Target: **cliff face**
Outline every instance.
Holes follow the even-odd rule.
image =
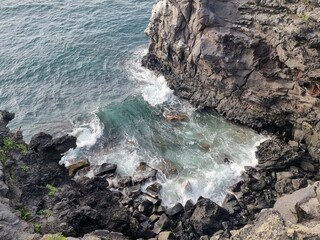
[[[159,0],[154,7],[150,23],[146,31],[150,38],[149,52],[142,62],[145,66],[162,74],[167,78],[169,86],[174,89],[178,96],[188,99],[197,106],[213,108],[228,119],[256,128],[268,130],[281,133],[286,140],[296,140],[302,149],[307,149],[316,160],[320,161],[320,2],[315,0],[306,1],[298,0],[258,0],[254,1],[248,0]]]

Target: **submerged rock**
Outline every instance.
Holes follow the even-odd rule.
[[[137,183],[143,183],[147,180],[155,180],[156,174],[157,174],[157,170],[154,169],[149,166],[144,162],[140,162],[139,165],[133,175],[133,181]]]
[[[167,112],[169,113],[164,113],[164,115],[165,119],[169,122],[176,121],[183,121],[188,119],[188,116],[186,114],[177,112]]]

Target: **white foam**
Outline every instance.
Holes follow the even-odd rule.
[[[238,161],[230,164],[217,164],[213,161],[208,168],[198,168],[193,170],[187,166],[183,166],[190,169],[181,173],[175,179],[168,179],[164,176],[161,176],[160,181],[163,186],[162,191],[162,204],[166,206],[172,206],[177,202],[184,204],[189,200],[196,202],[200,196],[214,200],[217,204],[222,204],[226,193],[229,186],[240,180],[241,173],[244,169],[244,166],[254,166],[258,163],[255,154],[256,148],[259,144],[267,139],[266,137],[261,138],[257,136],[257,141],[250,149],[248,146],[244,149],[246,153],[242,158],[240,155]]]
[[[126,66],[126,70],[128,74],[129,79],[138,82],[140,86],[140,91],[145,101],[147,101],[151,106],[155,106],[169,101],[175,99],[173,92],[167,85],[165,78],[162,76],[157,77],[153,72],[141,66],[141,61],[142,57],[147,54],[147,49],[139,48],[133,54],[131,58],[127,61]]]
[[[76,159],[80,157],[83,150],[87,150],[89,149],[96,144],[97,140],[102,136],[104,127],[95,113],[93,113],[90,121],[77,124],[75,124],[74,128],[70,135],[77,137],[77,143],[76,141],[77,146],[75,149],[71,149],[65,153],[59,163],[68,166],[72,160]]]
[[[167,85],[166,81],[164,77],[157,77],[151,84],[144,87],[141,92],[144,99],[146,101],[152,106],[157,106],[155,105],[161,104],[167,101],[171,98],[173,97],[173,90],[169,89]]]
[[[71,135],[77,137],[77,147],[80,148],[84,147],[89,148],[93,146],[102,135],[103,131],[103,125],[96,114],[94,114],[94,116],[90,122],[88,123],[84,123],[77,127],[72,131]]]

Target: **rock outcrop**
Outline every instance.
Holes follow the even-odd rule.
[[[31,140],[29,146],[24,142],[20,131],[13,133],[7,127],[8,122],[13,119],[15,115],[4,111],[0,111],[0,137],[1,141],[0,148],[0,240],[33,240],[40,239],[42,234],[54,234],[46,236],[42,239],[66,239],[61,236],[83,237],[83,239],[99,239],[96,230],[105,229],[105,237],[114,237],[120,239],[125,239],[124,235],[108,232],[107,230],[124,233],[128,236],[135,236],[138,226],[127,208],[120,206],[121,192],[111,192],[108,188],[107,178],[97,177],[91,179],[84,177],[75,181],[68,176],[67,168],[58,164],[64,152],[76,146],[76,138],[68,135],[53,139],[49,134],[41,133],[35,135]],[[81,166],[86,167],[88,163]]]
[[[301,189],[291,194],[283,196],[277,200],[273,209],[263,209],[258,215],[255,221],[239,230],[231,231],[232,235],[231,240],[237,240],[244,239],[249,240],[253,239],[266,240],[277,239],[281,240],[302,239],[319,239],[320,233],[320,202],[318,198],[320,197],[320,182],[317,182],[312,185]]]
[[[320,158],[320,26],[320,1],[305,1],[301,0],[287,1],[274,0],[266,1],[259,0],[227,1],[218,0],[214,1],[204,0],[159,0],[154,8],[150,22],[146,32],[150,37],[149,52],[143,61],[143,65],[164,75],[170,86],[178,96],[188,99],[196,106],[212,108],[227,119],[258,129],[276,133],[285,140],[295,140],[298,147],[309,152],[318,166]]]

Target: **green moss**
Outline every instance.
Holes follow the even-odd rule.
[[[22,219],[26,221],[28,220],[31,214],[26,208],[22,207],[20,208],[18,208],[17,211],[19,212],[21,219]]]
[[[53,235],[47,236],[43,239],[45,240],[66,240],[66,237],[63,236],[62,233],[58,233]]]
[[[7,159],[7,155],[3,149],[1,149],[0,152],[0,161],[1,163],[5,163]]]
[[[33,224],[34,230],[34,232],[37,233],[41,234],[41,229],[42,231],[41,226],[41,225],[42,224],[36,223]]]
[[[52,216],[52,211],[49,209],[43,209],[39,211],[38,210],[37,214],[45,217],[49,217]]]
[[[47,184],[46,187],[49,191],[48,196],[53,197],[55,196],[58,191],[59,190],[55,187],[49,184]]]
[[[24,164],[20,166],[20,169],[25,172],[28,172],[30,170],[29,166],[28,166]]]
[[[3,164],[8,158],[8,155],[10,151],[19,151],[22,155],[26,155],[27,153],[27,149],[25,145],[23,144],[21,144],[15,143],[13,139],[8,137],[5,137],[3,140],[3,146],[0,150],[0,160]]]
[[[310,17],[311,16],[306,15],[305,15],[301,17],[303,19],[301,20],[308,21]]]

